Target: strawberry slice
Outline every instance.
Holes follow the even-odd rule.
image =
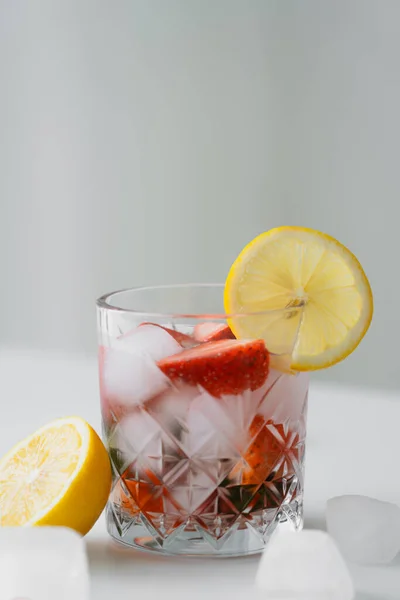
[[[190,348],[198,344],[194,338],[188,335],[172,329],[163,326],[156,323],[144,322],[139,325],[139,327],[143,325],[150,325],[159,327],[163,329],[167,332],[184,348]]]
[[[264,425],[264,418],[260,415],[256,415],[250,426],[250,435],[253,439],[244,456],[246,463],[249,466],[243,471],[242,478],[242,484],[258,484],[273,474],[273,481],[283,478],[289,479],[295,476],[295,470],[293,465],[293,461],[300,462],[300,451],[298,446],[300,439],[298,434],[285,431],[285,427],[281,424],[274,424],[272,420],[268,420]]]
[[[149,470],[145,470],[144,475],[150,481],[146,481],[133,479],[132,469],[130,467],[122,474],[121,479],[129,494],[126,493],[123,486],[119,480],[114,488],[112,496],[113,501],[118,505],[126,512],[132,516],[143,510],[155,513],[163,513],[163,491],[161,482],[156,475]]]
[[[208,322],[204,322],[199,324],[195,326],[193,333],[194,339],[200,342],[218,341],[224,339],[236,339],[232,332],[229,326],[223,323]]]
[[[267,378],[269,369],[269,355],[263,340],[238,340],[223,340],[205,343],[161,360],[157,363],[159,367],[172,381],[179,380],[192,385],[200,385],[213,396],[218,397],[225,395],[237,395],[249,389],[254,390],[263,385]]]

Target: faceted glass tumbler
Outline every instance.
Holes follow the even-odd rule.
[[[225,315],[222,308],[223,285],[178,285],[132,289],[103,296],[97,301],[98,321],[100,389],[104,441],[109,453],[113,474],[113,485],[106,511],[108,531],[113,538],[127,545],[146,550],[178,555],[238,556],[262,551],[276,527],[301,528],[303,523],[303,491],[308,375],[290,371],[290,356],[295,346],[302,313],[300,306],[266,313]],[[234,330],[260,332],[269,352],[269,373],[259,386],[230,393],[225,371],[213,373],[213,389],[186,381],[167,377],[157,364],[165,358],[194,349],[208,349],[213,340],[233,337],[229,325]],[[278,318],[285,319],[284,335],[277,339],[275,323]],[[246,361],[236,367],[243,379],[250,366]],[[220,344],[235,349],[235,341]],[[214,389],[222,389],[225,393],[213,393]]]

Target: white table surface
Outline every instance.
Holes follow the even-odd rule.
[[[400,504],[399,450],[400,394],[312,383],[309,404],[305,491],[305,507],[306,527],[324,528],[324,506],[329,497],[346,493],[360,493]],[[108,539],[102,517],[86,538],[92,581],[92,600],[127,599],[199,600],[211,599],[243,600],[246,594],[255,597],[254,578],[259,560],[257,556],[238,559],[195,559],[167,558],[124,549]],[[86,419],[99,431],[100,425],[96,361],[86,357],[17,350],[0,349],[0,386],[2,417],[0,421],[0,455],[20,439],[53,418],[76,414]],[[357,591],[356,600],[379,600],[400,599],[400,555],[389,566],[365,567],[349,565]]]

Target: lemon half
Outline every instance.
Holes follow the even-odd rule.
[[[106,449],[95,431],[84,420],[77,417],[54,420],[18,444],[0,460],[0,526],[49,525],[70,527],[83,535],[89,531],[101,513],[106,503],[111,488],[111,467]]]
[[[229,315],[254,314],[248,317],[230,317],[229,324],[236,337],[263,337],[270,351],[277,354],[291,353],[291,368],[300,371],[322,369],[341,361],[355,349],[367,331],[373,315],[373,297],[369,282],[357,258],[344,246],[331,236],[308,228],[287,226],[273,229],[258,236],[245,247],[232,265],[226,281],[224,295],[225,310]]]

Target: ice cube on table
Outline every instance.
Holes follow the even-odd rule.
[[[5,527],[0,529],[0,600],[13,600],[19,598],[29,600],[89,600],[89,574],[84,541],[82,537],[70,529],[58,527]]]
[[[143,325],[120,337],[111,348],[105,348],[102,372],[102,388],[105,394],[109,399],[111,404],[116,403],[120,405],[132,406],[143,403],[148,399],[160,393],[168,387],[169,380],[156,365],[157,361],[182,351],[181,345],[166,331],[159,327],[151,325]]]
[[[344,495],[329,499],[327,503],[326,518],[328,531],[336,541],[345,558],[352,562],[362,564],[383,564],[392,561],[400,550],[400,509],[397,505],[361,495]]]
[[[256,577],[256,586],[265,593],[265,597],[269,600],[279,599],[284,600],[352,600],[354,596],[354,589],[351,578],[346,565],[333,539],[325,531],[311,530],[304,530],[300,532],[278,532],[272,537],[261,558]]]

